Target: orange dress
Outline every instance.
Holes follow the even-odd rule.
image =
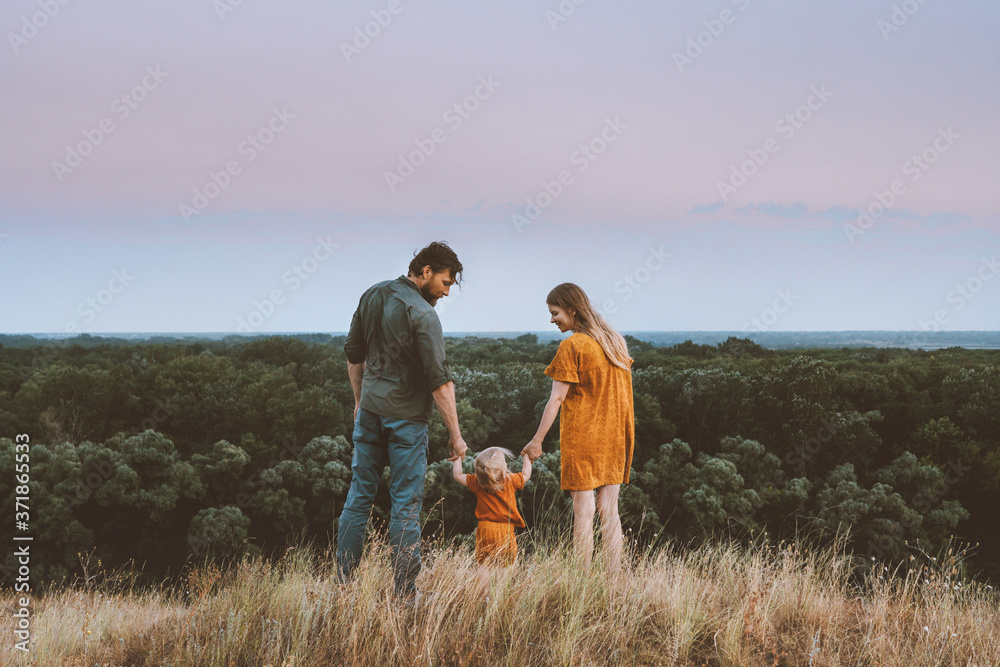
[[[503,489],[498,493],[492,493],[483,489],[474,474],[467,475],[466,480],[468,487],[477,497],[476,517],[479,521],[476,533],[476,561],[481,564],[487,563],[508,566],[516,562],[517,548],[514,527],[525,527],[525,523],[516,506],[515,491],[523,489],[525,482],[523,473],[511,473],[506,479]]]
[[[561,407],[560,420],[561,482],[562,490],[586,490],[628,482],[634,444],[634,415],[631,372],[613,365],[595,340],[586,334],[575,333],[561,343],[554,358],[544,373],[553,379],[572,384]]]

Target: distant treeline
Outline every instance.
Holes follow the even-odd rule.
[[[688,341],[704,345],[716,346],[732,337],[744,338],[769,349],[801,349],[881,347],[934,350],[952,347],[1000,350],[1000,331],[941,331],[927,330],[905,331],[880,330],[870,331],[770,331],[766,321],[751,322],[745,331],[646,331],[626,332],[638,340],[658,346],[672,346]],[[148,343],[177,343],[190,344],[223,341],[236,343],[266,336],[259,334],[237,335],[225,332],[214,333],[112,334],[97,335],[83,334],[69,338],[59,335],[0,334],[0,345],[18,347],[38,345],[39,339],[56,341],[62,344],[80,344],[84,346]],[[550,330],[538,332],[448,332],[450,336],[456,338],[473,337],[511,339],[525,333],[534,333],[542,343],[564,339],[565,334]],[[312,343],[326,343],[339,334],[279,334]]]
[[[230,338],[192,343],[167,339],[141,343],[86,337],[41,343],[27,337],[5,337],[0,352],[0,499],[13,513],[15,500],[15,434],[30,435],[30,526],[33,582],[81,574],[87,555],[107,568],[130,563],[151,578],[177,572],[189,558],[225,558],[239,553],[276,552],[304,538],[329,543],[350,482],[352,396],[340,337],[319,334],[288,337]],[[686,342],[661,348],[630,337],[637,432],[631,483],[622,489],[622,516],[633,537],[647,545],[672,537],[693,543],[722,537],[779,539],[797,537],[824,542],[849,529],[855,554],[866,559],[904,560],[916,547],[932,554],[953,536],[977,544],[971,574],[1000,581],[1000,537],[994,513],[1000,504],[1000,377],[996,351],[953,348],[933,351],[875,348],[774,351],[735,337],[711,346]],[[542,373],[559,344],[528,333],[516,338],[449,338],[446,351],[455,376],[460,424],[472,451],[499,444],[519,451],[535,431],[552,382]],[[429,466],[423,517],[425,536],[466,537],[475,530],[474,497],[449,479],[446,430],[436,412],[431,422]],[[568,496],[559,489],[558,429],[553,429],[520,502],[530,531],[569,525]],[[382,488],[373,516],[377,524],[388,519],[388,492]],[[0,578],[9,586],[16,570],[11,559],[0,563]],[[9,544],[14,523],[6,521],[0,539]]]

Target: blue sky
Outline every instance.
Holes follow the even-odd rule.
[[[543,330],[550,327],[543,298],[560,281],[578,282],[618,328],[630,330],[1000,329],[998,178],[1000,174],[1000,51],[995,45],[1000,9],[989,1],[773,3],[751,0],[700,2],[446,2],[266,3],[254,0],[68,3],[11,0],[0,11],[6,45],[0,47],[0,136],[0,332],[253,331],[344,331],[361,292],[374,282],[403,274],[413,252],[432,240],[449,240],[466,266],[464,287],[437,306],[446,331]]]

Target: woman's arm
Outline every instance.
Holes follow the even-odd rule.
[[[465,456],[453,459],[453,479],[457,482],[468,488],[467,475],[463,473],[462,462]]]
[[[531,477],[532,469],[532,462],[530,457],[527,454],[523,455],[523,460],[522,473],[524,477],[524,482],[527,483]]]
[[[536,434],[521,452],[522,457],[526,455],[533,460],[542,454],[542,441],[554,422],[565,399],[572,385],[571,383],[553,380],[552,389],[549,399],[546,405]]]

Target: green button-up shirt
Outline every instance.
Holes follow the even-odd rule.
[[[432,391],[454,379],[445,359],[443,332],[436,310],[422,297],[417,286],[403,275],[396,279],[375,284],[364,293],[354,314],[344,349],[348,360],[355,364],[366,363],[360,401],[361,408],[385,417],[421,421],[429,421],[433,402]]]

